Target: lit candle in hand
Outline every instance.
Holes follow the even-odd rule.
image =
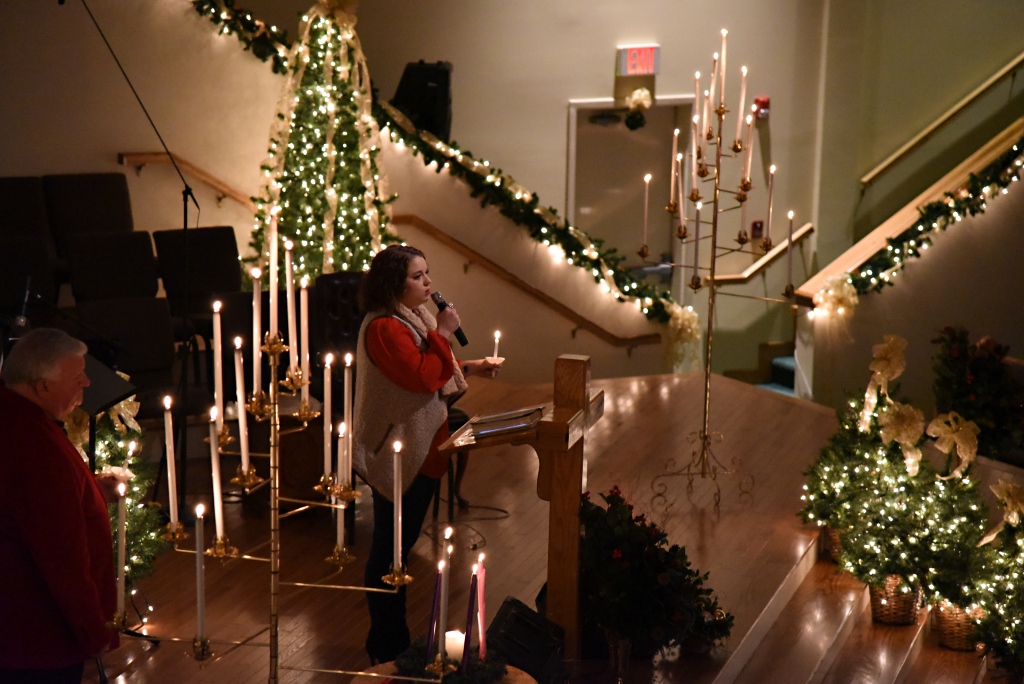
[[[164,415],[165,447],[166,455],[170,522],[175,525],[178,521],[178,506],[175,450],[171,407],[172,401],[171,396],[165,396],[163,402],[165,410]]]
[[[246,394],[242,348],[242,337],[234,337],[234,344],[235,348],[234,355],[234,362],[236,381],[236,392],[237,410],[241,464],[243,475],[249,472],[250,463],[249,456],[249,446],[247,430],[247,413],[245,407]]]
[[[494,347],[492,357],[496,359],[498,358],[499,348],[499,342],[501,334],[500,331],[495,331],[494,338]]]
[[[117,558],[117,610],[119,615],[124,615],[125,607],[126,570],[125,566],[126,560],[126,486],[123,482],[117,486],[118,498],[118,535]]]

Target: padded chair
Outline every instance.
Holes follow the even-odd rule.
[[[56,288],[46,239],[40,235],[35,237],[0,238],[0,318],[9,318],[19,314],[24,304],[26,285],[30,285],[30,296],[26,312],[30,322],[35,326],[48,324],[51,320],[52,308],[56,303]]]
[[[229,226],[216,226],[188,230],[188,308],[184,309],[186,242],[185,230],[156,231],[152,236],[156,247],[159,273],[173,313],[179,316],[187,315],[198,320],[210,320],[212,301],[227,294],[241,292],[242,272],[234,229]]]
[[[70,258],[68,241],[71,236],[86,233],[110,232],[131,233],[134,229],[130,199],[126,178],[123,173],[97,173],[87,174],[48,175],[42,178],[48,220],[58,256],[66,259]]]
[[[162,400],[166,394],[176,394],[181,371],[176,351],[172,321],[167,301],[163,298],[141,297],[120,299],[82,302],[77,307],[78,316],[93,333],[87,343],[98,358],[111,355],[103,352],[113,346],[113,365],[119,370],[131,376],[131,380],[138,388],[137,399],[140,403],[139,419],[159,418],[163,411]],[[209,410],[213,398],[205,388],[189,385],[187,415],[199,415]]]
[[[81,234],[70,236],[66,244],[70,247],[71,287],[76,303],[92,301],[138,297],[156,297],[159,283],[152,241],[149,233],[139,231],[128,233],[110,232]]]

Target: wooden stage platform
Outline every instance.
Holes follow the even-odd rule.
[[[739,473],[719,476],[721,507],[713,506],[714,482],[697,478],[689,489],[685,477],[663,478],[668,460],[683,466],[694,451],[691,436],[701,424],[703,375],[689,374],[596,380],[592,387],[606,391],[604,417],[592,428],[587,442],[588,490],[597,493],[617,484],[639,509],[663,525],[673,542],[684,545],[695,568],[710,572],[709,585],[717,592],[721,605],[736,616],[733,636],[722,650],[707,656],[693,656],[655,673],[663,682],[804,681],[743,670],[762,666],[758,648],[794,596],[816,577],[817,531],[803,527],[796,516],[805,470],[836,426],[833,411],[714,375],[710,425],[724,437],[714,448],[716,458]],[[248,641],[248,645],[213,644],[214,657],[199,664],[188,655],[195,630],[194,555],[170,552],[158,559],[155,574],[139,583],[154,610],[145,629],[152,635],[186,638],[189,643],[168,641],[155,648],[140,640],[125,638],[120,649],[103,657],[112,682],[202,682],[225,684],[267,681],[267,636],[269,581],[266,563],[254,561],[207,562],[207,631],[212,641]],[[489,622],[507,595],[531,604],[545,580],[548,505],[536,496],[537,459],[531,448],[505,446],[473,453],[462,491],[473,507],[461,513],[456,533],[451,611],[453,625],[464,619],[471,564],[479,552],[486,553]],[[291,669],[363,669],[370,664],[362,648],[368,621],[363,594],[356,591],[284,588],[281,603],[281,682],[346,681],[346,677]],[[360,584],[372,519],[369,505],[358,507],[356,561],[339,574],[322,561],[333,546],[333,529],[326,511],[306,512],[282,521],[282,581]],[[522,386],[475,380],[460,406],[470,414],[493,412],[552,401],[552,385]],[[423,634],[429,617],[435,549],[430,516],[410,562],[409,623],[413,634]],[[269,522],[253,506],[227,505],[228,536],[242,551],[265,556]],[[209,490],[197,460],[189,498],[209,503]],[[631,679],[650,681],[651,665],[635,662]],[[658,481],[666,483],[665,497],[652,503]],[[822,583],[835,582],[819,568]],[[91,666],[86,681],[98,681]]]

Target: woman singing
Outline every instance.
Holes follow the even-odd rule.
[[[438,446],[448,437],[447,406],[467,390],[465,375],[494,377],[500,366],[484,359],[458,362],[454,357],[448,339],[461,323],[456,310],[449,306],[435,317],[427,308],[431,293],[429,271],[423,253],[413,247],[393,245],[376,254],[361,284],[358,303],[366,314],[359,333],[357,352],[357,383],[355,399],[354,467],[372,488],[374,515],[373,538],[365,573],[366,587],[388,588],[381,578],[390,572],[393,559],[393,441],[402,441],[402,565],[417,539],[438,479],[447,472],[447,457],[438,453]],[[391,661],[411,644],[406,618],[406,589],[402,586],[396,594],[367,592],[371,624],[365,647],[372,663]]]

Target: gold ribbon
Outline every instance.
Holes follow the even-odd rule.
[[[74,446],[84,458],[88,457],[83,446],[88,442],[89,434],[89,417],[87,413],[80,408],[76,408],[64,421],[64,430],[73,446]]]
[[[1003,529],[1007,523],[1013,526],[1018,525],[1024,513],[1024,488],[1004,478],[1000,478],[997,484],[991,485],[990,489],[1002,504],[1004,509],[1004,517],[977,545],[981,546],[987,544],[994,540]]]
[[[977,455],[977,436],[980,430],[976,423],[964,420],[956,411],[936,416],[927,428],[927,434],[936,439],[936,447],[944,453],[950,454],[955,447],[957,455],[960,460],[955,470],[947,476],[938,479],[946,480],[961,476],[975,459]]]
[[[910,405],[891,401],[878,418],[882,442],[887,445],[895,441],[899,444],[903,453],[909,476],[916,476],[922,456],[921,452],[917,445],[924,432],[925,419],[923,412]]]
[[[868,365],[872,375],[865,393],[864,404],[858,424],[859,430],[863,432],[869,431],[871,415],[877,406],[879,390],[890,401],[888,391],[889,382],[899,377],[905,369],[906,365],[904,353],[907,343],[905,339],[896,335],[884,335],[882,343],[872,346],[873,361]]]

